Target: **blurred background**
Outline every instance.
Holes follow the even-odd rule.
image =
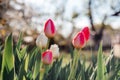
[[[102,39],[103,43],[103,49],[107,51],[114,47],[116,45],[118,45],[116,50],[120,49],[120,0],[0,0],[0,41],[4,43],[5,38],[8,34],[12,32],[14,37],[14,42],[16,42],[21,31],[23,34],[23,41],[24,45],[30,45],[30,49],[31,48],[35,45],[35,41],[40,32],[43,30],[44,24],[47,19],[51,18],[54,22],[57,29],[57,33],[53,40],[52,41],[57,44],[59,44],[61,50],[64,51],[69,52],[71,48],[72,50],[71,41],[74,35],[84,27],[87,26],[90,28],[91,32],[90,39],[87,45],[84,49],[85,50],[97,50],[100,42]],[[119,50],[118,53],[120,54]]]

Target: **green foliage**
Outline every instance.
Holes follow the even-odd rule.
[[[52,66],[49,70],[48,73],[50,74],[45,75],[43,79],[44,80],[57,80],[59,75],[60,75],[61,68],[62,62],[62,57],[60,60],[58,59],[54,62]]]
[[[69,78],[71,68],[70,67],[70,63],[68,64],[64,67],[63,66],[58,77],[58,80],[68,80],[68,76]]]
[[[2,65],[1,76],[2,80],[14,80],[14,69],[15,65],[14,67],[14,61],[13,48],[13,43],[12,34],[10,34],[5,41],[5,46],[4,51],[2,57]]]
[[[105,68],[106,68],[104,63],[102,49],[102,45],[101,43],[98,51],[97,64],[97,80],[106,80],[105,77]]]
[[[70,69],[70,74],[68,78],[68,80],[74,80],[75,79],[76,71],[77,73],[77,68],[78,64],[79,54],[75,48],[74,53],[74,55],[72,56],[74,56],[70,66],[71,71]]]
[[[2,52],[0,52],[0,71],[1,73],[2,61]],[[2,51],[2,45],[0,45],[0,51]]]
[[[17,44],[14,44],[13,46],[13,41],[12,34],[11,34],[6,38],[4,48],[2,43],[1,45],[0,43],[0,80],[119,80],[120,78],[120,59],[115,58],[113,55],[113,50],[111,50],[110,55],[107,57],[103,55],[102,46],[102,44],[100,45],[97,56],[96,58],[92,53],[91,62],[90,64],[87,64],[87,62],[84,57],[83,59],[81,53],[79,50],[75,49],[72,51],[71,52],[71,61],[67,64],[64,66],[62,66],[63,60],[64,57],[60,57],[52,62],[54,63],[50,65],[44,65],[41,61],[41,56],[42,50],[35,47],[31,50],[27,51],[28,46],[21,48],[22,44],[22,34],[20,34]],[[86,56],[85,53],[84,56]]]
[[[39,78],[40,72],[40,67],[41,57],[40,59],[41,55],[40,53],[36,53],[36,57],[34,58],[36,58],[35,63],[33,74],[33,79],[36,80],[34,79]],[[37,76],[38,76],[38,77],[37,78]]]

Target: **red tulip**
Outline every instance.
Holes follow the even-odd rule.
[[[83,34],[84,33],[86,41],[88,41],[88,40],[90,36],[90,31],[88,27],[84,27],[82,30]]]
[[[46,36],[50,38],[54,37],[54,36],[56,32],[55,26],[53,21],[50,19],[48,19],[45,24],[44,27],[44,32]]]
[[[79,32],[73,39],[72,43],[75,48],[83,48],[84,47],[86,42],[84,33],[83,32]]]
[[[42,62],[45,64],[51,64],[53,59],[52,51],[50,50],[46,50],[46,51],[42,53]]]

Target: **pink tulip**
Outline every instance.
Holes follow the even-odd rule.
[[[52,51],[50,50],[46,50],[46,51],[42,53],[42,62],[45,64],[51,64],[53,60],[53,58]]]
[[[85,39],[87,42],[90,36],[90,31],[88,27],[84,27],[82,30],[82,32],[83,32],[85,36]]]
[[[50,19],[48,19],[45,24],[44,27],[44,32],[47,37],[50,38],[54,37],[54,36],[56,32],[55,26],[53,21]]]
[[[84,33],[82,32],[78,32],[78,34],[73,38],[72,43],[75,48],[83,48],[84,47],[86,42]]]

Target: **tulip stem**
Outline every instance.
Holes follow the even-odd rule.
[[[44,69],[45,69],[43,78],[47,78],[45,77],[48,76],[48,73],[50,69],[50,65],[47,65],[43,64]]]
[[[74,53],[73,61],[71,65],[71,69],[70,74],[68,78],[68,80],[72,80],[76,78],[75,77],[78,65],[79,57],[79,52],[82,50],[77,50],[75,47],[74,51],[73,55]]]
[[[40,74],[40,80],[44,80],[43,79],[44,74],[43,63],[41,63],[40,68],[41,69]]]

